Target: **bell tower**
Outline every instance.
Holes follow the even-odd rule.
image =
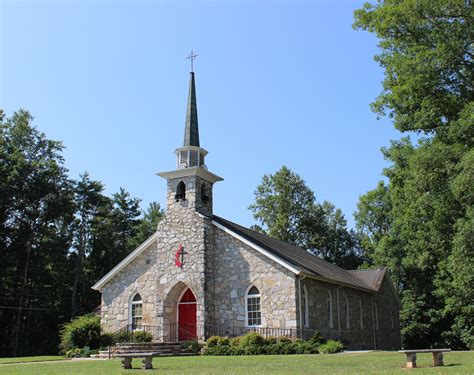
[[[167,180],[167,212],[179,214],[183,214],[185,210],[193,210],[207,214],[212,214],[213,210],[213,184],[224,179],[208,171],[205,162],[205,158],[208,153],[205,149],[200,147],[195,80],[194,71],[190,71],[190,76],[187,107],[183,146],[176,149],[177,166],[175,171],[157,173]]]

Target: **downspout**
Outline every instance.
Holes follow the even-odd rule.
[[[374,302],[373,295],[371,296],[372,306],[372,318],[373,336],[374,350],[376,350],[377,349],[376,344],[376,339],[375,324],[374,307]]]

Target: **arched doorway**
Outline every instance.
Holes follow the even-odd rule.
[[[197,335],[196,302],[196,298],[191,289],[187,288],[181,297],[178,303],[178,341],[186,341],[196,339]]]

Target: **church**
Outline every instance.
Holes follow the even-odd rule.
[[[340,339],[348,349],[400,349],[399,299],[387,269],[344,270],[300,248],[246,228],[213,213],[213,186],[223,178],[209,171],[205,163],[208,152],[200,146],[195,81],[195,74],[191,70],[183,146],[176,149],[176,170],[158,173],[167,183],[167,208],[164,218],[159,222],[156,232],[94,285],[93,289],[101,292],[101,324],[104,331],[112,333],[121,329],[144,330],[150,332],[156,341],[184,341],[194,339],[202,341],[213,335],[237,336],[253,330],[267,336],[287,336],[307,339],[318,330],[325,338]]]

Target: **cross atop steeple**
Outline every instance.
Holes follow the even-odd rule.
[[[195,54],[194,53],[191,49],[191,51],[190,55],[186,58],[189,59],[191,62],[191,73],[195,72],[193,70],[193,62],[198,56],[199,55]]]

